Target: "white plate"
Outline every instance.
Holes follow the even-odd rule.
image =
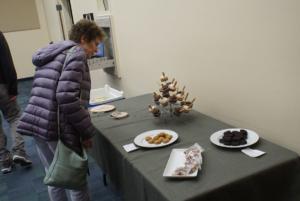
[[[229,128],[231,129],[226,129],[218,131],[214,133],[210,136],[210,141],[214,144],[221,147],[232,148],[240,148],[247,147],[256,143],[259,139],[259,137],[257,133],[251,130],[240,128]],[[241,129],[246,130],[248,133],[247,143],[243,145],[234,146],[230,145],[226,145],[219,142],[219,141],[223,136],[224,132],[228,131],[240,131]]]
[[[142,133],[135,137],[134,142],[137,145],[141,147],[150,148],[154,148],[166,146],[175,142],[178,138],[178,134],[176,132],[169,130],[150,130],[152,131],[147,131]],[[146,137],[148,136],[153,137],[162,132],[163,132],[173,136],[171,140],[167,143],[155,144],[151,144],[146,141],[145,138]]]
[[[115,106],[113,105],[100,105],[98,106],[93,107],[89,110],[92,112],[107,112],[111,111],[115,109]]]
[[[173,175],[173,174],[177,168],[186,166],[185,165],[185,160],[186,162],[184,151],[187,149],[173,149],[171,153],[168,161],[163,174],[164,177],[175,178],[185,178],[196,177],[198,173],[198,169],[193,173],[188,175],[182,176],[177,175]]]
[[[117,111],[113,112],[109,115],[112,115],[110,116],[116,119],[121,119],[127,117],[128,117],[129,114],[126,112],[122,112]]]

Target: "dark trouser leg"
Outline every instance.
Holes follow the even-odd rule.
[[[9,152],[6,147],[7,143],[7,139],[5,134],[4,133],[2,126],[2,117],[0,114],[0,161],[6,160],[6,159],[9,154]]]

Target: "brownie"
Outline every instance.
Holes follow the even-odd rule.
[[[248,134],[246,130],[241,129],[240,131],[226,131],[223,133],[223,137],[219,140],[219,142],[225,145],[237,146],[246,144],[247,143],[246,139],[247,139]]]
[[[232,137],[233,135],[233,133],[231,131],[228,131],[224,132],[224,138],[225,136]]]
[[[231,144],[232,146],[236,146],[240,145],[240,141],[232,141]]]
[[[223,136],[222,140],[223,139],[225,141],[232,141],[232,137],[228,136]]]
[[[243,139],[243,136],[239,133],[235,135],[232,137],[233,142],[234,141],[238,141]]]
[[[230,141],[226,141],[222,144],[228,145],[232,145],[232,142]]]
[[[247,139],[248,135],[248,132],[245,130],[240,130],[240,132],[243,136],[243,139]]]
[[[233,131],[232,134],[236,136],[242,136],[242,134],[238,131]]]
[[[247,135],[249,133],[245,130],[241,129],[240,132],[241,133],[244,135]]]

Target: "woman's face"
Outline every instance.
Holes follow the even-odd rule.
[[[80,44],[81,46],[85,51],[88,58],[91,58],[97,51],[97,47],[101,41],[99,38],[96,38],[96,39],[89,42],[87,42],[82,36]]]

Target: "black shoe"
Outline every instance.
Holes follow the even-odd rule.
[[[2,161],[2,164],[1,171],[4,175],[5,174],[12,172],[13,164],[13,159],[12,161],[11,157],[8,158]]]
[[[14,153],[13,157],[13,161],[14,163],[19,164],[22,166],[30,166],[32,165],[32,161],[28,159],[28,156],[26,154],[22,153]]]

